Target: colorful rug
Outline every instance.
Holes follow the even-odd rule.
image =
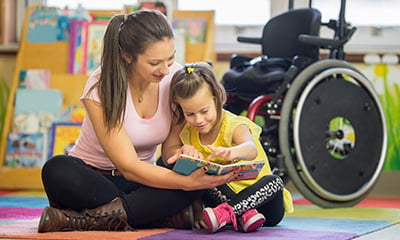
[[[37,233],[37,227],[41,211],[48,203],[44,193],[40,191],[0,191],[0,238],[15,239],[134,239],[148,240],[169,239],[216,239],[237,240],[245,238],[250,240],[263,239],[338,239],[350,239],[380,230],[400,222],[400,199],[390,198],[367,198],[355,207],[350,208],[322,209],[310,203],[304,198],[295,199],[295,212],[285,217],[283,221],[276,227],[264,227],[253,233],[242,233],[234,231],[231,227],[227,227],[215,234],[210,234],[205,230],[189,230],[157,229],[139,230],[128,232],[113,232],[101,231],[42,233]]]

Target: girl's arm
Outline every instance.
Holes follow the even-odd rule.
[[[84,101],[88,115],[91,121],[97,136],[105,152],[114,164],[127,180],[138,182],[148,186],[160,188],[177,189],[190,190],[203,189],[217,186],[230,181],[236,178],[237,174],[233,174],[220,176],[212,176],[206,175],[204,169],[200,169],[188,176],[184,176],[176,173],[166,168],[154,165],[140,160],[124,128],[119,128],[113,129],[107,134],[103,117],[103,109],[99,104],[91,100],[85,99]]]
[[[171,128],[169,134],[167,138],[162,145],[162,158],[165,164],[168,166],[172,164],[178,159],[180,154],[185,154],[194,157],[198,158],[203,159],[203,155],[192,146],[188,145],[183,145],[180,139],[179,135],[185,123],[177,125],[177,124],[172,123]]]
[[[214,157],[220,157],[230,161],[241,160],[252,160],[256,158],[258,154],[256,145],[254,142],[249,129],[247,125],[241,124],[233,131],[232,142],[236,145],[231,147],[215,147],[210,145],[208,146],[213,152],[208,156],[207,160],[210,161]]]

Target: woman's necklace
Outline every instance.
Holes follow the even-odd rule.
[[[142,95],[142,93],[140,93],[132,84],[132,86],[139,96],[138,98],[138,102],[141,103],[142,103],[144,99]]]
[[[140,104],[143,100],[143,97],[140,93],[139,95],[139,96],[138,100]]]

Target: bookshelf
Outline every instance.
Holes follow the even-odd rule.
[[[75,75],[67,74],[68,55],[69,53],[68,42],[64,41],[58,41],[51,43],[31,43],[27,41],[28,21],[29,15],[35,8],[30,8],[26,10],[19,48],[17,54],[14,73],[10,88],[10,96],[8,100],[3,133],[1,137],[0,156],[0,189],[42,189],[41,175],[41,168],[36,167],[32,168],[28,168],[20,167],[12,168],[4,166],[5,160],[7,141],[7,133],[12,129],[12,125],[14,113],[14,106],[15,94],[18,87],[19,77],[20,71],[24,69],[49,69],[51,72],[50,88],[60,89],[63,94],[63,105],[74,104],[79,104],[79,99],[85,83],[87,79],[87,75]],[[106,15],[112,14],[116,11],[97,11],[93,14]]]
[[[206,19],[206,28],[205,39],[204,43],[186,43],[185,57],[186,63],[189,63],[199,61],[207,61],[216,62],[215,41],[215,11],[184,11],[174,10],[173,13],[173,18],[196,19]]]
[[[5,166],[5,159],[7,143],[7,133],[12,129],[12,125],[14,113],[14,106],[15,94],[18,87],[19,77],[20,71],[24,69],[49,69],[51,73],[50,88],[59,89],[63,94],[63,105],[79,104],[79,99],[88,76],[67,74],[68,65],[69,43],[65,41],[58,41],[51,43],[31,43],[27,41],[28,23],[29,15],[34,9],[30,8],[26,10],[24,22],[16,60],[15,68],[10,88],[10,96],[8,100],[3,133],[1,137],[0,156],[0,189],[43,189],[41,178],[41,168],[37,167],[32,168],[18,167],[13,168]],[[206,42],[197,44],[191,44],[187,46],[186,57],[186,62],[199,61],[216,61],[214,46],[214,12],[208,11],[201,12],[183,11],[175,11],[173,16],[190,18],[193,17],[197,18],[201,17],[207,19],[207,25]],[[121,12],[117,10],[100,10],[98,11],[91,11],[91,14],[98,16],[112,16]]]

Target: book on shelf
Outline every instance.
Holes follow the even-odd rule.
[[[206,19],[196,18],[176,18],[174,19],[173,20],[172,25],[174,29],[184,29],[185,33],[186,42],[189,43],[203,43],[205,42],[206,30],[206,26],[207,22]]]
[[[38,7],[30,13],[28,21],[29,21],[28,28],[27,37],[27,41],[31,43],[52,43],[58,41],[58,22],[60,15],[55,7]]]
[[[84,56],[84,52],[86,47],[85,44],[84,28],[86,25],[87,20],[75,19],[69,20],[70,24],[69,41],[69,48],[68,69],[68,73],[73,74],[85,74],[86,70],[83,66],[85,61]]]
[[[94,21],[86,22],[83,27],[82,38],[82,46],[84,46],[82,53],[82,60],[83,58],[82,69],[83,67],[82,73],[89,74],[94,70],[100,65],[102,50],[102,43],[105,32],[108,22],[109,21],[103,20],[96,20]]]
[[[240,171],[240,177],[234,181],[243,180],[250,180],[256,178],[266,162],[263,160],[252,160],[250,161],[246,160],[238,161],[231,163],[225,164],[221,164],[208,161],[181,154],[179,158],[176,162],[173,168],[173,171],[185,175],[190,175],[194,171],[204,166],[208,167],[208,174],[215,175],[222,175],[234,171]]]
[[[17,88],[15,96],[15,107],[14,114],[16,115],[21,113],[25,113],[42,112],[53,114],[57,116],[60,116],[62,108],[63,100],[63,94],[60,90],[54,89],[31,89]]]
[[[81,123],[61,122],[54,122],[51,127],[50,135],[49,140],[49,145],[48,158],[51,158],[53,156],[63,154],[68,154],[78,138],[81,131]]]
[[[7,167],[40,167],[44,164],[45,160],[46,148],[46,143],[44,134],[39,132],[35,133],[10,132],[7,136],[7,141],[6,156],[5,163]]]
[[[19,88],[36,89],[48,89],[50,84],[50,80],[51,72],[49,69],[24,69],[20,71],[19,80]]]

